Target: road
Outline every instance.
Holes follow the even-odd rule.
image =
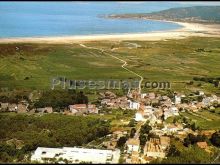
[[[138,88],[139,95],[141,92],[141,86],[143,79],[143,77],[137,73],[125,67],[128,65],[126,61],[115,56],[109,53],[105,52],[105,50],[100,48],[93,47],[87,46],[84,44],[80,43],[79,45],[85,48],[90,49],[98,50],[102,52],[104,54],[111,56],[113,58],[117,59],[119,61],[123,62],[123,64],[121,66],[123,69],[135,75],[140,78]]]

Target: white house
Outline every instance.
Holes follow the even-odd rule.
[[[126,144],[128,149],[127,150],[128,153],[132,153],[133,151],[138,152],[140,147],[140,140],[139,139],[131,138],[127,140]]]
[[[147,93],[142,93],[141,96],[142,99],[146,97],[147,95]]]
[[[199,95],[202,96],[204,95],[204,92],[203,91],[199,91]]]
[[[181,96],[177,96],[176,94],[175,99],[175,104],[181,104]]]
[[[135,121],[144,121],[145,120],[143,114],[141,112],[137,112],[135,115]]]
[[[129,101],[129,109],[133,109],[138,110],[140,107],[140,103],[131,101],[130,99]]]
[[[171,108],[170,106],[170,111],[173,115],[178,116],[179,115],[179,111],[178,111],[177,107],[173,106]]]
[[[101,164],[112,163],[118,163],[120,155],[120,150],[109,150],[89,149],[72,147],[54,148],[50,148],[38,147],[34,153],[31,157],[31,161],[36,161],[41,163],[48,162],[54,162],[50,159],[54,159],[58,161],[61,159],[66,160],[69,162],[73,163],[77,163],[84,162]]]

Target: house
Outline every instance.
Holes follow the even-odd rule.
[[[132,153],[134,151],[138,152],[140,147],[140,140],[138,139],[133,138],[129,138],[126,143],[128,149],[127,150],[128,153]]]
[[[73,105],[69,105],[69,109],[72,114],[79,115],[90,113],[98,113],[98,108],[95,106],[97,105],[91,104],[86,105],[88,104],[75,104]]]
[[[98,107],[97,109],[95,104],[88,104],[87,109],[89,113],[99,114],[98,113]]]
[[[163,150],[167,149],[170,145],[170,137],[166,136],[160,136],[160,143]]]
[[[131,162],[132,164],[136,164],[140,163],[139,158],[139,152],[135,151],[132,151],[131,156]]]
[[[135,121],[145,121],[147,119],[144,119],[144,115],[143,111],[139,111],[135,113]]]
[[[140,107],[140,103],[133,101],[129,100],[129,109],[131,109],[138,110]]]
[[[197,112],[198,111],[198,107],[194,104],[192,104],[189,106],[189,110],[194,111],[192,112]]]
[[[169,133],[173,134],[171,133],[176,133],[178,131],[183,130],[183,126],[181,125],[168,124],[163,126],[165,127],[162,129],[164,132],[165,133],[171,134]]]
[[[154,134],[159,136],[159,137],[165,134],[164,133],[161,129],[159,129],[153,128],[150,132]]]
[[[151,106],[144,106],[143,111],[144,109],[144,115],[147,116],[151,115],[154,111],[154,108]]]
[[[175,95],[175,96],[174,100],[175,104],[181,104],[181,96]]]
[[[44,113],[45,109],[43,108],[36,108],[35,112],[38,113]]]
[[[144,155],[148,156],[146,157],[160,158],[164,158],[165,156],[165,152],[162,148],[161,144],[160,143],[160,139],[156,138],[150,138],[150,140],[146,142],[144,149]]]
[[[17,107],[17,112],[20,113],[26,113],[27,111],[27,106],[21,103],[19,103]]]
[[[199,96],[203,96],[204,94],[204,92],[202,91],[197,92],[199,93]]]
[[[208,146],[207,142],[197,142],[197,146],[203,149],[206,149]]]
[[[107,105],[110,101],[111,103],[111,99],[102,99],[101,101],[101,105]]]
[[[72,114],[83,114],[88,113],[87,106],[86,104],[77,104],[73,105],[69,105],[69,109]]]
[[[52,113],[53,112],[53,108],[51,107],[45,107],[44,110],[45,113]]]
[[[141,97],[142,99],[146,97],[147,95],[147,93],[141,93]]]
[[[156,96],[155,93],[152,92],[148,94],[148,97],[152,100],[153,98],[154,100]]]
[[[120,156],[120,150],[110,150],[90,149],[73,147],[53,148],[38,147],[35,151],[33,155],[31,157],[31,161],[33,162],[35,161],[41,163],[52,163],[54,162],[53,158],[54,159],[58,161],[61,159],[66,160],[71,163],[79,163],[84,162],[98,164],[118,163]],[[60,162],[61,163],[64,161]]]
[[[9,103],[1,103],[1,111],[7,111],[9,106]]]
[[[163,110],[159,108],[157,109],[158,108],[154,108],[154,113],[153,114],[157,117],[155,118],[159,118],[162,117],[163,113]]]
[[[17,108],[17,104],[9,104],[8,107],[8,111],[11,112],[16,112],[18,107]]]

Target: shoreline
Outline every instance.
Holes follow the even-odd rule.
[[[107,40],[114,41],[133,40],[154,41],[170,39],[179,39],[188,37],[192,36],[207,37],[220,37],[220,24],[208,24],[210,25],[204,24],[194,23],[178,22],[162,20],[154,20],[157,21],[172,22],[180,25],[184,27],[173,30],[156,31],[140,33],[134,33],[112,34],[108,34],[86,35],[80,35],[64,36],[60,36],[54,37],[56,36],[40,37],[22,37],[4,38],[0,38],[0,43],[33,43],[75,43],[91,41],[98,41]]]

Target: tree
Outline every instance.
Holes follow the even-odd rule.
[[[130,127],[134,127],[135,125],[135,120],[133,119],[131,119],[128,125]]]
[[[117,142],[117,147],[121,148],[122,147],[124,146],[127,140],[127,137],[123,136],[122,137],[121,136]]]
[[[136,129],[134,128],[132,128],[130,134],[130,138],[133,138],[136,132]]]
[[[210,140],[213,145],[219,147],[220,147],[220,131],[218,132],[213,133]]]
[[[191,125],[191,128],[194,132],[196,130],[196,126],[194,121]]]
[[[143,145],[141,146],[145,145],[145,144],[147,140],[147,139],[146,135],[142,134],[141,133],[139,137],[140,143],[140,145]]]
[[[173,156],[171,157],[176,156],[180,156],[180,152],[175,145],[172,144],[169,149],[167,156],[170,156],[168,157]]]
[[[152,129],[152,127],[147,123],[145,123],[141,128],[140,132],[142,133],[140,134],[148,134]]]

